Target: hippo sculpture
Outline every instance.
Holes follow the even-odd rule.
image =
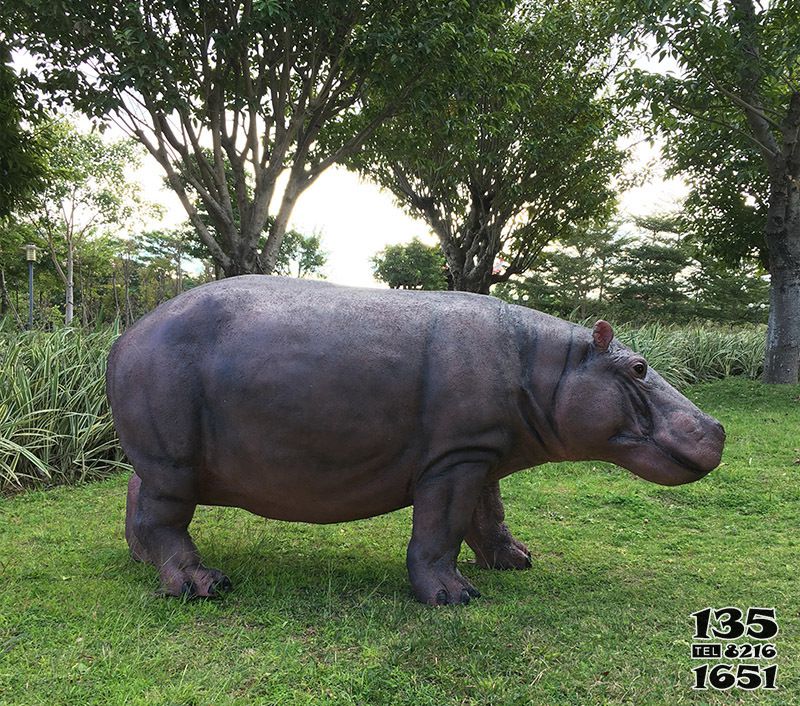
[[[416,599],[434,605],[466,603],[479,593],[455,566],[463,539],[474,550],[479,566],[518,570],[531,566],[530,552],[506,527],[498,480],[516,471],[552,461],[601,460],[615,463],[650,481],[669,486],[697,481],[719,464],[724,441],[723,427],[671,387],[637,354],[613,339],[612,327],[601,319],[590,329],[484,295],[351,288],[320,282],[249,274],[195,288],[161,305],[118,338],[108,357],[107,391],[121,444],[135,471],[128,488],[126,536],[133,557],[157,566],[164,594],[209,597],[231,587],[225,574],[205,566],[187,530],[197,504],[241,507],[266,518],[328,524],[370,517],[413,505],[413,523],[406,564]]]

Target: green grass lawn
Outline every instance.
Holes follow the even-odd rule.
[[[797,578],[800,567],[800,389],[730,380],[693,387],[688,394],[725,424],[729,436],[722,468],[696,484],[675,488],[657,487],[603,463],[551,465],[510,477],[503,483],[509,526],[533,551],[532,571],[496,572],[475,568],[468,548],[461,553],[461,570],[484,594],[467,607],[431,609],[412,601],[403,562],[410,529],[410,511],[342,525],[316,526],[266,521],[239,510],[200,508],[192,525],[195,538],[208,563],[228,572],[236,589],[220,601],[188,603],[156,597],[156,570],[130,562],[123,536],[125,478],[0,499],[0,703],[7,704],[563,704],[800,704],[800,609]],[[726,606],[776,606],[780,631],[776,639],[779,689],[775,692],[693,692],[690,652],[694,610]]]

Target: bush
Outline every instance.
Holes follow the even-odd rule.
[[[710,324],[695,324],[687,326],[667,325],[652,323],[639,327],[622,326],[615,332],[619,340],[643,355],[651,366],[673,385],[680,388],[692,383],[733,376],[744,376],[751,379],[758,379],[762,373],[766,336],[766,326],[744,325],[733,327]]]
[[[106,398],[104,377],[108,350],[119,332],[115,326],[87,334],[79,329],[66,328],[51,332],[18,332],[0,324],[0,378],[4,382],[0,391],[0,491],[7,492],[30,486],[71,483],[104,477],[121,467],[130,468],[122,462],[123,456],[116,439]]]

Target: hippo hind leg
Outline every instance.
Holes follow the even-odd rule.
[[[231,588],[230,580],[221,571],[203,566],[198,550],[187,531],[196,507],[194,488],[195,469],[163,466],[155,467],[148,465],[147,472],[139,475],[139,468],[129,484],[126,535],[132,556],[136,559],[153,564],[159,570],[162,592],[167,595],[192,597],[214,597],[220,592]]]
[[[504,521],[505,515],[499,487],[499,481],[491,481],[483,489],[474,512],[469,530],[466,535],[465,540],[475,553],[477,562],[482,568],[509,569],[525,569],[531,567],[530,553],[526,546],[514,538]]]

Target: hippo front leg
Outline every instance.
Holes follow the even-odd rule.
[[[525,569],[531,567],[530,553],[526,546],[514,538],[504,521],[505,515],[499,487],[499,481],[490,481],[483,489],[473,514],[471,523],[466,535],[465,540],[475,553],[477,562],[482,568],[509,569]]]
[[[481,594],[457,571],[456,560],[488,471],[488,465],[481,463],[460,463],[443,470],[439,470],[422,477],[415,487],[413,503],[413,530],[407,553],[407,565],[412,589],[416,598],[421,602],[433,605],[464,604]]]

